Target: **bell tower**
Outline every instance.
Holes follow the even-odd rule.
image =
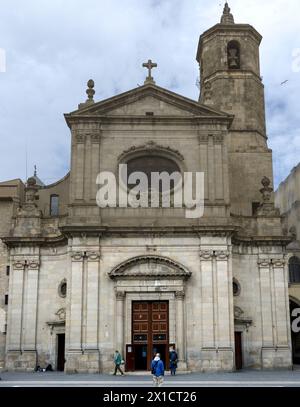
[[[197,56],[197,60],[200,66],[200,81],[201,85],[200,102],[225,112],[233,114],[235,118],[232,129],[246,131],[255,131],[263,137],[266,135],[265,124],[264,95],[264,89],[260,73],[259,48],[262,38],[260,34],[251,26],[247,24],[235,24],[234,18],[226,1],[220,23],[215,25],[200,36]]]
[[[235,214],[248,216],[255,215],[255,210],[261,199],[259,191],[260,180],[264,177],[273,180],[272,167],[272,152],[268,149],[266,132],[265,113],[264,88],[260,74],[260,64],[259,49],[262,37],[250,24],[236,24],[227,2],[226,1],[220,22],[206,31],[200,36],[197,54],[197,58],[200,68],[200,81],[201,89],[199,102],[235,116],[226,138],[228,150],[231,212]]]

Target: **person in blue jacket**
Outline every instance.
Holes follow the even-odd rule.
[[[162,360],[160,358],[160,354],[158,353],[156,353],[151,365],[151,369],[153,377],[153,385],[157,387],[158,387],[162,386],[164,379],[164,364]]]

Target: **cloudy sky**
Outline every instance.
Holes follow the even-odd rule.
[[[32,175],[34,163],[38,168],[38,174],[45,183],[51,183],[65,175],[69,168],[70,152],[70,135],[62,114],[74,110],[80,102],[85,101],[86,82],[90,78],[94,78],[97,101],[131,89],[142,83],[146,73],[140,64],[151,58],[160,65],[155,71],[155,78],[158,85],[196,100],[199,92],[195,85],[198,74],[198,68],[195,57],[199,35],[205,30],[219,21],[225,3],[221,0],[0,0],[0,57],[5,51],[7,72],[3,72],[3,58],[0,62],[0,149],[1,153],[0,180],[16,178],[26,179],[26,149],[27,153],[27,175]],[[276,185],[283,180],[300,160],[300,33],[299,0],[230,0],[230,5],[236,22],[252,24],[264,37],[261,49],[261,66],[266,92],[267,120],[269,143],[274,152],[274,172]]]

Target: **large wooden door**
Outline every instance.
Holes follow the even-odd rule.
[[[235,364],[236,370],[241,370],[243,367],[242,348],[242,333],[240,332],[235,332]]]
[[[132,302],[132,341],[134,353],[134,360],[135,370],[149,370],[150,368],[152,359],[155,353],[160,353],[165,365],[168,360],[169,323],[168,318],[168,302],[164,301],[148,302],[145,301],[141,302]]]

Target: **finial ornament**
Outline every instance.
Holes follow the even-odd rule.
[[[37,176],[37,167],[38,166],[34,165],[34,176]]]
[[[221,18],[221,24],[234,24],[234,18],[232,14],[230,12],[231,10],[228,4],[228,2],[226,2],[224,7],[223,14]]]
[[[87,88],[86,92],[88,96],[88,100],[87,98],[86,103],[94,103],[94,101],[93,97],[95,93],[94,86],[95,85],[93,80],[91,79],[87,82],[88,90]]]
[[[147,63],[143,63],[143,65],[142,66],[148,69],[148,76],[146,77],[145,84],[150,83],[156,84],[152,76],[151,75],[152,72],[151,72],[153,68],[157,67],[157,63],[153,63],[151,59],[149,59]]]

